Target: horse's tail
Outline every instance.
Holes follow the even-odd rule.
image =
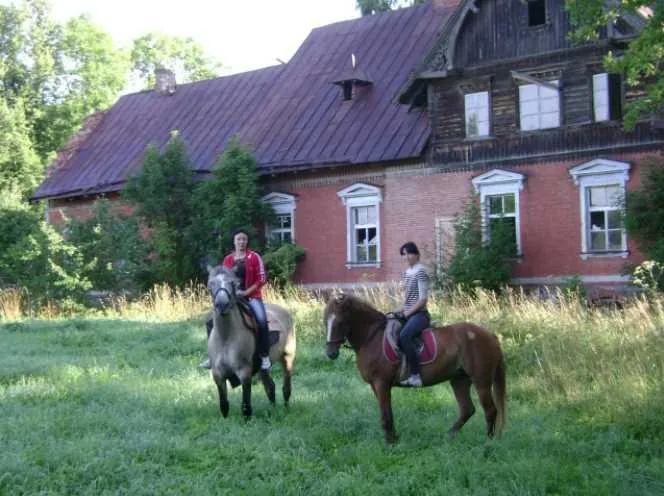
[[[506,366],[504,358],[501,353],[500,361],[494,372],[493,383],[493,397],[497,412],[495,428],[496,435],[500,435],[506,422]]]

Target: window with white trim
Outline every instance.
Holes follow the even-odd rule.
[[[466,134],[467,137],[481,137],[489,135],[489,95],[488,91],[469,93],[464,95],[465,112]]]
[[[627,244],[626,233],[622,223],[624,198],[630,167],[628,163],[602,159],[597,159],[570,169],[570,173],[579,188],[581,220],[581,255],[584,259],[594,255],[614,255],[627,256]]]
[[[594,122],[599,122],[619,119],[621,116],[622,100],[620,75],[616,74],[601,73],[593,75],[592,79],[593,113]]]
[[[519,200],[519,194],[523,189],[524,175],[499,169],[494,169],[473,179],[472,182],[476,192],[480,194],[480,199],[482,207],[482,222],[484,227],[483,234],[485,241],[491,240],[491,232],[496,230],[499,225],[505,228],[514,245],[510,251],[519,256],[522,252],[521,248]]]
[[[275,213],[275,221],[266,225],[266,238],[267,242],[272,244],[291,243],[295,242],[294,227],[295,201],[295,196],[282,193],[270,193],[262,198],[263,202],[269,204],[273,209]]]
[[[520,129],[524,131],[553,128],[560,126],[560,90],[548,86],[537,84],[527,84],[519,86]],[[557,87],[558,79],[546,82]]]
[[[379,266],[381,262],[380,249],[380,204],[382,200],[382,195],[379,188],[363,183],[357,183],[342,190],[337,193],[346,207],[347,219],[347,267],[358,266]]]

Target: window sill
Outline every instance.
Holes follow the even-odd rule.
[[[494,140],[497,138],[493,135],[488,135],[484,136],[480,136],[466,137],[464,138],[464,142],[474,142],[483,141]]]
[[[375,262],[359,262],[361,263],[347,261],[345,265],[346,269],[365,268],[381,268],[383,263],[379,261]]]
[[[593,259],[600,258],[627,258],[630,254],[630,250],[620,250],[616,251],[611,251],[581,252],[579,257],[583,260]]]

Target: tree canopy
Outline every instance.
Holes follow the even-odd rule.
[[[398,8],[406,7],[425,3],[427,0],[356,0],[356,8],[360,11],[362,16],[370,15],[381,12],[389,11]]]
[[[569,11],[575,30],[571,37],[578,42],[584,42],[596,40],[609,24],[626,17],[639,20],[645,26],[630,41],[624,52],[620,56],[612,50],[605,59],[605,66],[609,72],[623,74],[627,85],[633,88],[641,88],[641,94],[627,105],[624,119],[625,127],[631,129],[640,118],[651,113],[661,113],[664,106],[664,74],[661,70],[664,59],[664,8],[661,2],[654,2],[647,0],[615,0],[608,2],[604,0],[566,0],[566,6]]]
[[[172,70],[182,78],[182,82],[189,82],[212,78],[218,75],[221,64],[205,55],[202,46],[191,38],[185,37],[170,36],[162,33],[149,33],[134,40],[131,52],[132,77],[145,87],[152,87],[154,83],[154,74],[156,68],[166,68]]]

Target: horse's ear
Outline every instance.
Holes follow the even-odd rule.
[[[215,267],[211,266],[208,262],[207,267],[208,274],[211,274],[213,272],[214,268]]]
[[[345,295],[341,289],[335,288],[333,291],[332,296],[338,304],[344,301],[345,297]]]

